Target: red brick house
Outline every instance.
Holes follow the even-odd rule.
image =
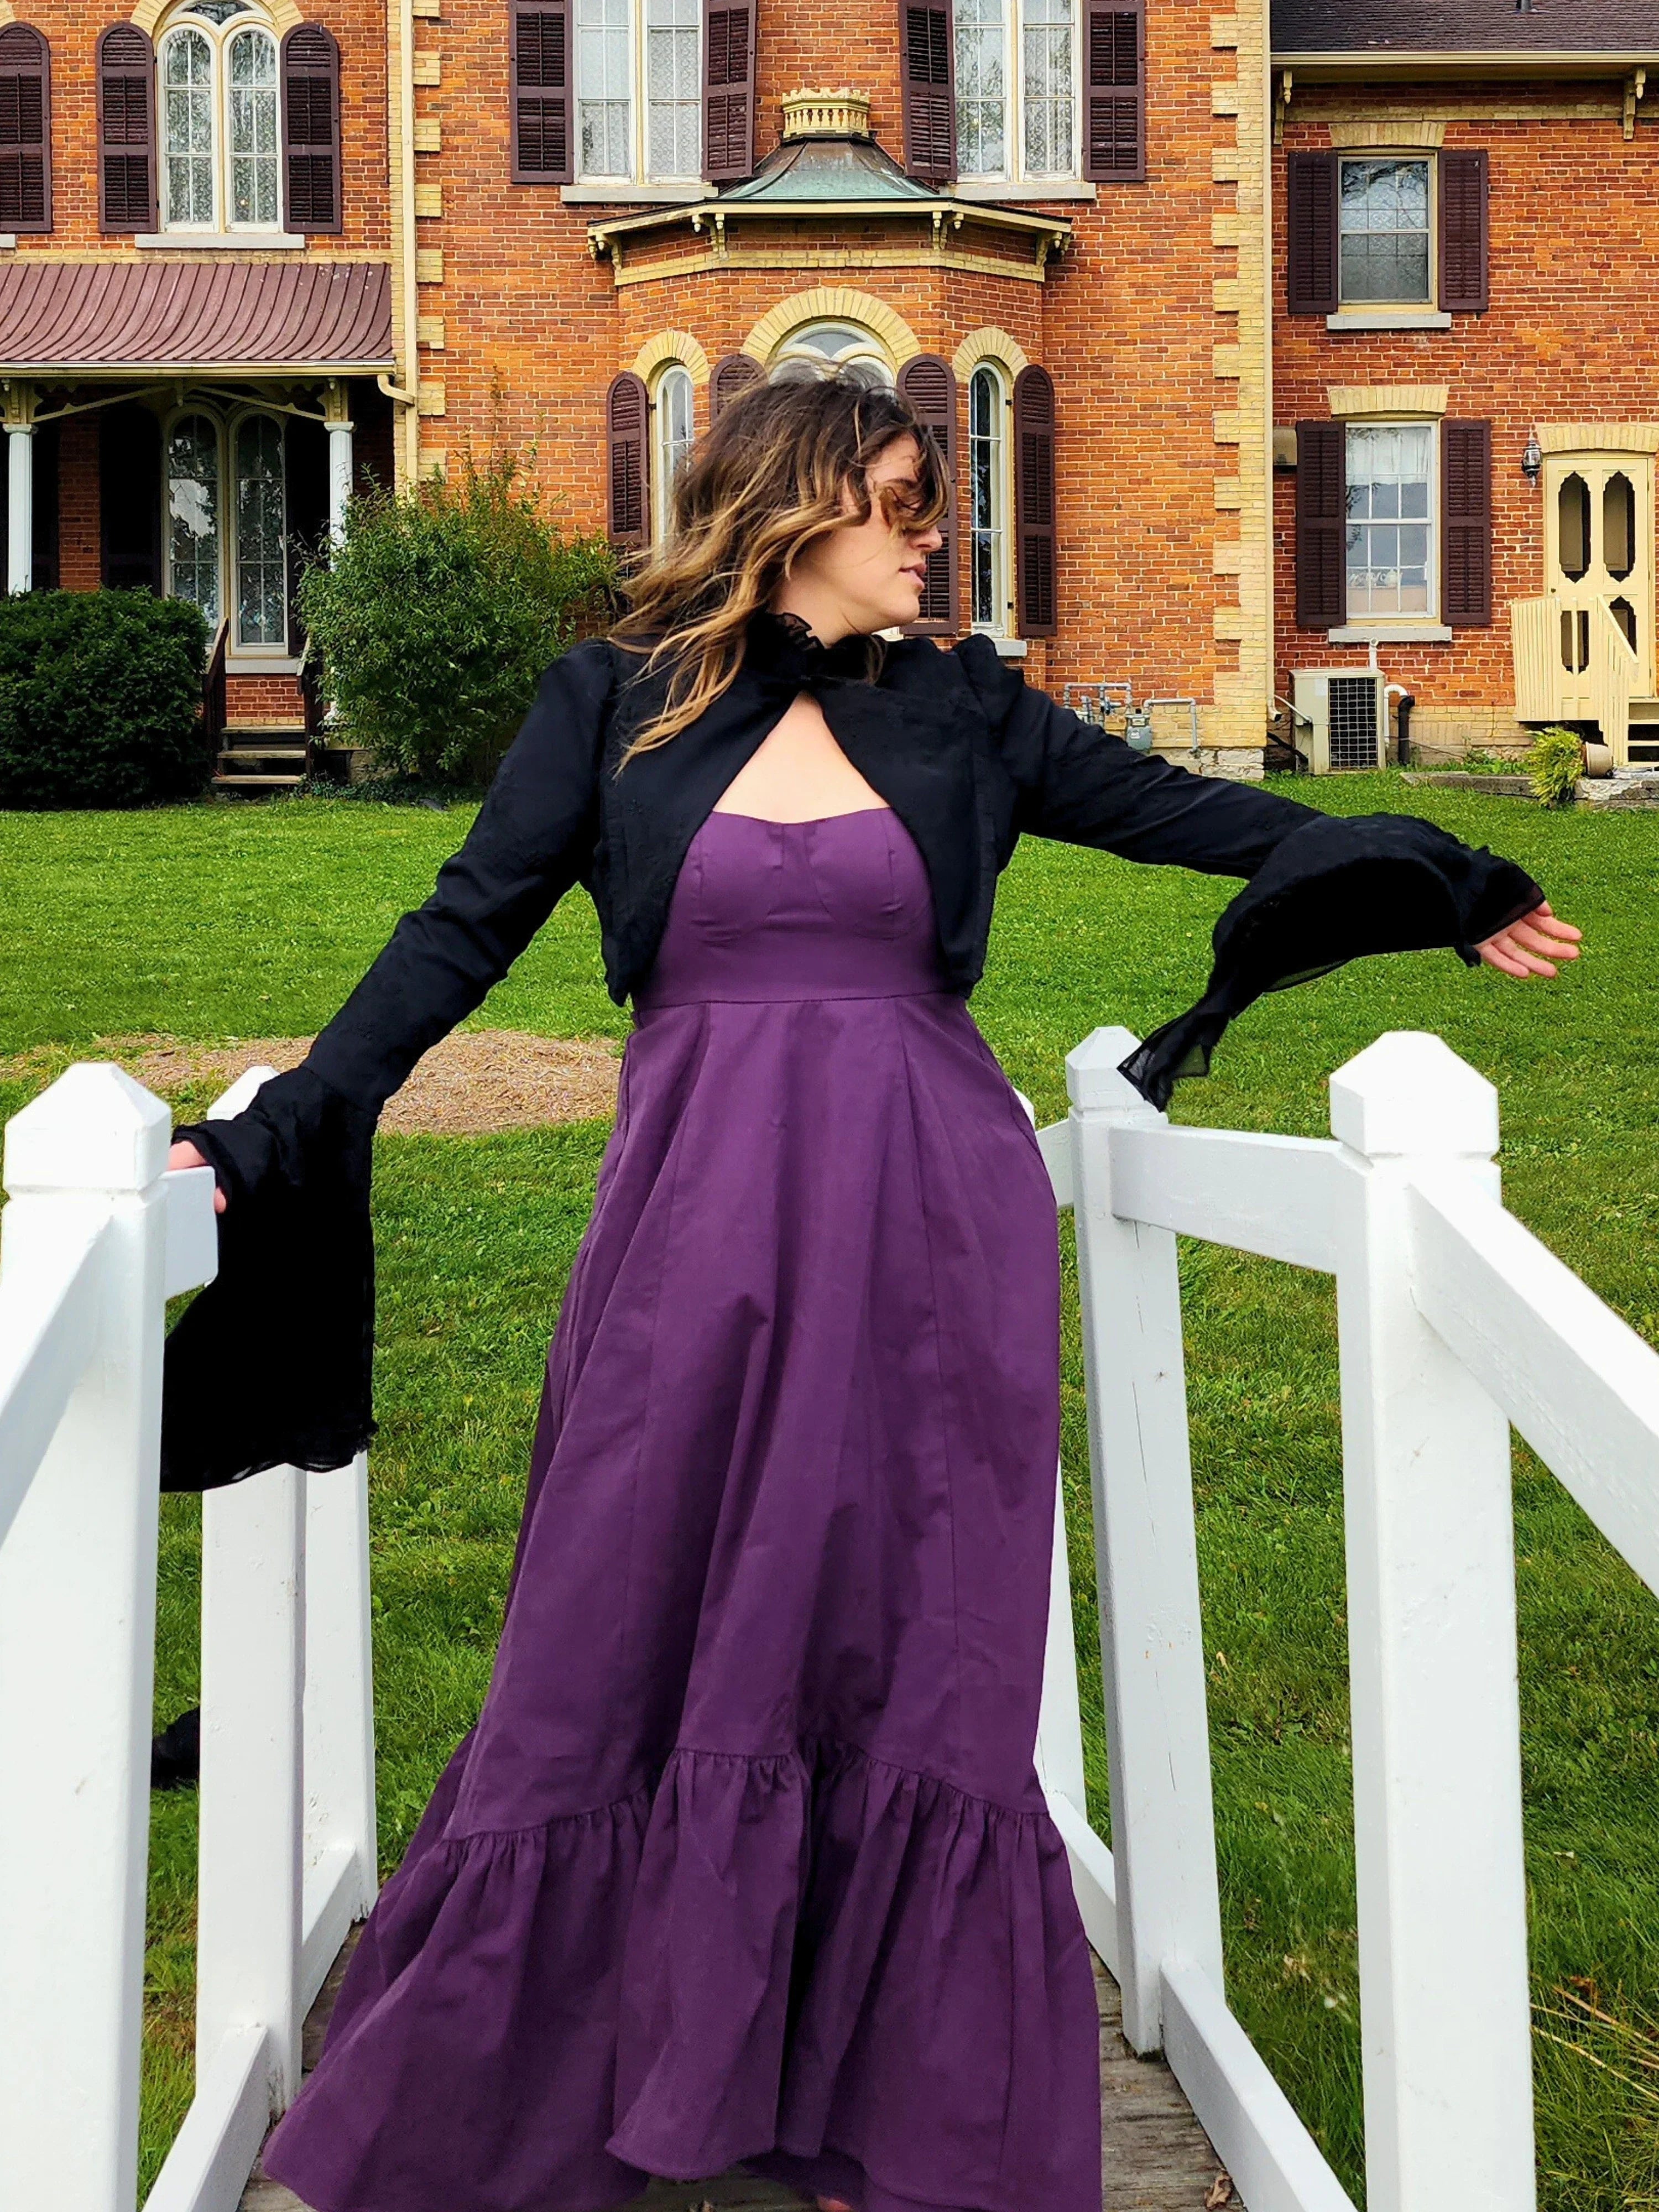
[[[1600,733],[1620,761],[1659,761],[1659,700],[1655,664],[1654,459],[1659,453],[1659,363],[1652,340],[1659,191],[1659,14],[1633,0],[1395,0],[1383,10],[1355,0],[1275,0],[1273,19],[1276,672],[1280,693],[1310,692],[1314,672],[1363,672],[1374,648],[1384,678],[1414,698],[1412,736],[1431,748],[1517,747],[1537,723],[1566,721]]]

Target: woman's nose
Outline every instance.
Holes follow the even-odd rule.
[[[930,554],[942,546],[945,541],[943,532],[935,524],[916,535],[913,540],[914,549]]]

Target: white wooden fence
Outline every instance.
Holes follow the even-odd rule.
[[[14,1118],[6,1130],[0,1269],[0,2205],[31,2212],[129,2212],[136,2197],[157,1547],[159,1426],[165,1299],[212,1279],[217,1258],[210,1170],[167,1171],[168,1109],[112,1065],[75,1066]],[[351,1923],[374,1896],[375,1863],[365,1460],[350,1466],[320,1475],[281,1468],[203,1498],[202,1709],[195,2100],[148,2201],[149,2212],[233,2212],[269,2121],[298,2088],[301,2021]],[[212,1110],[235,1113],[271,1070],[247,1074]]]
[[[1059,1203],[1076,1212],[1115,1849],[1109,1850],[1086,1821],[1070,1598],[1060,1522],[1037,1759],[1092,1942],[1121,1982],[1126,2035],[1139,2051],[1164,2050],[1251,2212],[1351,2212],[1348,2198],[1225,2002],[1176,1242],[1177,1232],[1335,1275],[1338,1299],[1367,2188],[1370,2212],[1525,2212],[1535,2203],[1509,1437],[1511,1422],[1650,1589],[1659,1589],[1659,1357],[1503,1208],[1498,1195],[1495,1091],[1436,1036],[1393,1032],[1333,1075],[1329,1141],[1171,1127],[1116,1072],[1136,1041],[1126,1030],[1098,1029],[1067,1058],[1069,1118],[1039,1133]]]
[[[1177,1231],[1334,1274],[1339,1298],[1364,2075],[1370,2212],[1527,2212],[1534,2202],[1508,1425],[1512,1422],[1647,1583],[1659,1589],[1659,1358],[1500,1206],[1493,1090],[1432,1036],[1390,1034],[1332,1077],[1332,1140],[1170,1127],[1115,1072],[1133,1037],[1099,1029],[1068,1057],[1069,1120],[1038,1133],[1060,1203],[1077,1213],[1115,1850],[1088,1826],[1064,1520],[1059,1521],[1038,1761],[1091,1941],[1121,1981],[1126,2033],[1139,2050],[1164,2049],[1251,2212],[1351,2212],[1346,2195],[1225,2003],[1176,1246]],[[167,1109],[112,1066],[78,1066],[17,1115],[7,1129],[0,1304],[0,2201],[56,2212],[128,2212],[135,2197],[164,1298],[211,1278],[216,1246],[208,1170],[167,1174]],[[281,1468],[205,1498],[197,2099],[149,2201],[149,2212],[231,2212],[268,2119],[295,2089],[301,2019],[375,1881],[364,1465],[318,1476]],[[254,1071],[215,1110],[235,1112],[270,1071]]]

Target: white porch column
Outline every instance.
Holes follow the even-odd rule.
[[[8,460],[7,591],[13,595],[32,589],[33,386],[15,381],[7,386],[5,405]]]
[[[331,541],[337,546],[343,538],[345,510],[351,494],[353,479],[353,425],[349,416],[346,388],[342,380],[331,380],[325,393],[324,416],[328,435],[329,530]]]

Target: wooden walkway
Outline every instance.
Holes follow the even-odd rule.
[[[1237,2206],[1233,2190],[1175,2079],[1161,2058],[1137,2058],[1121,2036],[1117,1987],[1097,1959],[1096,1977],[1101,2008],[1101,2073],[1103,2121],[1103,2212],[1214,2212]],[[786,2190],[735,2173],[696,2184],[655,2181],[624,2212],[798,2212],[805,2200]],[[336,1964],[306,2023],[304,2060],[307,2069],[315,2063],[349,1951]],[[242,2199],[242,2212],[308,2212],[290,2191],[255,2174]]]

